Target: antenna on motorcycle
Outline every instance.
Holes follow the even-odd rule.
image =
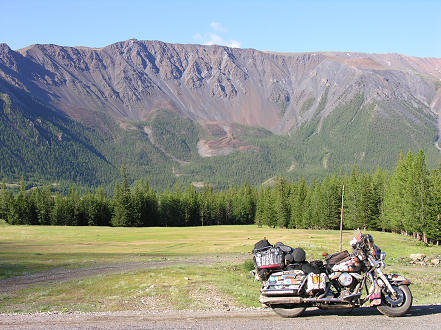
[[[345,188],[343,184],[342,189],[342,196],[341,201],[342,199],[341,206],[341,213],[340,230],[340,253],[342,250],[342,241],[343,223],[343,218],[344,202],[344,198]]]

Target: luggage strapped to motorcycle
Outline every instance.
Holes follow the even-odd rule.
[[[262,269],[272,269],[270,270],[281,269],[283,266],[283,256],[284,254],[280,248],[270,246],[265,248],[259,249],[253,249],[255,268],[259,270]]]

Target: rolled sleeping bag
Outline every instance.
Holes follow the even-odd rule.
[[[292,247],[288,246],[281,242],[277,242],[274,246],[274,247],[278,248],[283,252],[286,254],[292,253],[292,252],[294,249]]]
[[[294,262],[299,263],[301,263],[305,261],[306,259],[306,252],[301,248],[295,248],[292,254],[294,259]]]

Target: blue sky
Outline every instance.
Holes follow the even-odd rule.
[[[428,57],[441,57],[441,0],[400,1],[396,0],[372,0],[360,1],[356,0],[264,1],[238,0],[208,1],[185,1],[157,0],[153,1],[73,0],[69,1],[57,0],[0,0],[0,42],[6,42],[13,50],[37,43],[53,43],[58,45],[100,47],[119,41],[135,38],[141,40],[159,40],[175,43],[223,44],[237,47],[284,52],[351,51],[378,53],[394,52],[409,55]]]

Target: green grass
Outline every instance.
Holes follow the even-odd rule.
[[[401,265],[392,263],[391,267],[386,267],[385,272],[388,273],[398,273],[410,279],[412,283],[410,287],[414,298],[414,305],[435,304],[441,304],[441,269],[438,267],[428,267],[413,265]]]
[[[338,232],[330,230],[295,230],[260,228],[254,225],[244,226],[223,226],[172,228],[128,228],[94,227],[36,226],[16,226],[0,225],[0,278],[20,274],[20,268],[23,274],[61,266],[77,267],[96,262],[115,262],[145,260],[152,257],[251,252],[254,242],[266,237],[272,242],[282,241],[289,245],[303,247],[311,258],[319,258],[323,252],[332,252],[338,250],[339,244]],[[374,237],[378,245],[388,252],[388,258],[400,258],[405,246],[406,256],[412,253],[441,254],[441,248],[427,247],[411,238],[389,233],[375,232]],[[353,235],[353,231],[344,231],[343,239],[346,249],[350,248],[348,243]]]
[[[265,237],[273,244],[279,240],[294,247],[304,247],[309,260],[321,258],[323,252],[336,252],[339,246],[339,231],[292,230],[261,228],[253,225],[174,228],[119,228],[97,227],[15,226],[0,224],[0,277],[7,277],[60,267],[82,267],[94,263],[155,260],[165,256],[177,259],[185,255],[214,255],[250,252],[255,242]],[[206,309],[215,305],[244,306],[258,306],[259,284],[248,277],[250,261],[243,264],[217,264],[205,266],[175,266],[128,273],[97,276],[56,284],[37,284],[21,291],[0,295],[0,312],[59,311],[75,310],[84,311],[145,309]],[[424,253],[429,256],[441,255],[441,247],[427,246],[410,238],[395,234],[371,231],[377,245],[387,253],[387,272],[398,272],[407,277],[414,283],[411,287],[415,298],[415,304],[430,304],[441,303],[441,268],[406,265],[402,259],[413,253]],[[349,249],[349,243],[354,231],[343,231],[344,249]]]
[[[208,309],[226,304],[233,307],[238,306],[259,306],[258,300],[260,284],[250,278],[247,272],[240,266],[229,264],[219,264],[212,266],[180,266],[120,274],[93,277],[81,280],[77,280],[55,285],[46,285],[27,289],[6,295],[0,296],[0,312],[80,311],[105,311],[151,309]]]

